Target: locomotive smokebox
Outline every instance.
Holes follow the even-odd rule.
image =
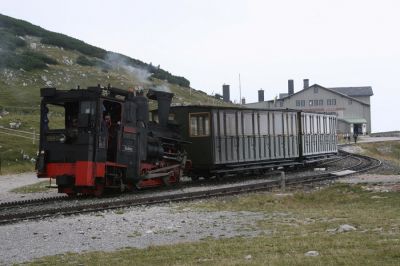
[[[171,102],[174,95],[173,93],[168,92],[164,91],[160,91],[152,89],[149,89],[148,94],[147,92],[147,97],[152,100],[157,100],[158,104],[158,112],[159,124],[164,127],[167,126]]]

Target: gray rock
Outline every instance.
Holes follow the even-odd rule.
[[[316,257],[314,256],[319,256],[319,252],[317,251],[309,251],[307,252],[303,255],[307,256]]]
[[[344,225],[340,225],[340,226],[337,230],[337,232],[341,233],[344,232],[352,231],[357,230],[355,227],[347,224],[342,224]]]
[[[252,255],[248,255],[244,257],[246,260],[251,260],[252,259]]]
[[[330,233],[334,233],[338,230],[335,228],[331,229],[327,229],[326,232]]]

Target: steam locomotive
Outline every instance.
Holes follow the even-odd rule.
[[[103,88],[99,87],[90,87],[85,90],[76,89],[70,90],[58,90],[54,88],[41,88],[40,148],[37,163],[37,177],[50,177],[55,179],[59,192],[74,195],[78,193],[86,194],[101,195],[105,188],[129,189],[150,187],[178,183],[186,163],[186,156],[183,146],[186,142],[181,137],[177,126],[167,123],[170,104],[174,94],[150,89],[146,97],[141,93],[113,88]],[[159,123],[149,122],[149,114],[148,99],[158,101]]]
[[[177,184],[184,173],[195,179],[201,177],[219,176],[249,172],[257,172],[272,168],[303,165],[325,159],[337,153],[336,116],[326,114],[310,113],[297,110],[266,110],[237,107],[193,106],[171,106],[173,94],[169,92],[149,89],[146,96],[139,92],[97,86],[85,89],[59,90],[52,88],[41,88],[40,148],[37,163],[37,174],[39,178],[49,177],[56,180],[58,191],[69,195],[82,194],[101,195],[105,189],[131,190],[140,188]],[[158,104],[158,110],[149,111],[149,100],[155,100]]]

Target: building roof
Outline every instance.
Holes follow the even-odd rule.
[[[371,86],[364,86],[360,87],[339,87],[327,88],[329,89],[352,97],[363,96],[371,96],[373,95],[373,91]]]
[[[280,93],[279,95],[279,99],[281,99],[286,97],[290,94],[286,93]]]
[[[318,84],[313,84],[307,88],[296,92],[290,95],[285,93],[281,93],[279,96],[279,99],[268,100],[263,102],[268,102],[283,101],[286,99],[288,99],[294,95],[300,94],[306,90],[316,87],[318,87],[324,89],[333,93],[352,100],[360,103],[367,106],[371,105],[354,97],[361,96],[369,96],[373,95],[372,89],[373,88],[369,86],[361,87],[345,87],[327,88],[322,86]],[[248,105],[255,104],[253,103],[249,103]],[[346,94],[346,92],[348,93],[350,94]]]
[[[291,97],[294,95],[304,92],[304,91],[312,88],[317,87],[324,89],[333,93],[336,94],[340,95],[346,98],[352,99],[352,100],[360,103],[364,105],[370,106],[370,104],[364,102],[359,100],[359,99],[353,97],[335,90],[332,90],[334,89],[324,87],[318,84],[313,84],[307,88],[294,93],[294,94],[289,95],[278,100],[283,100]],[[272,102],[275,100],[271,100],[268,102]],[[371,89],[372,91],[372,88]]]
[[[338,120],[343,121],[349,124],[358,124],[367,123],[367,120],[364,118],[338,118]]]

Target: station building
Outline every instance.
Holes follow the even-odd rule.
[[[309,86],[309,80],[304,78],[303,89],[295,93],[293,80],[288,80],[288,93],[282,93],[273,100],[264,101],[264,90],[259,90],[258,95],[259,101],[255,103],[249,103],[244,106],[252,108],[300,109],[306,111],[322,112],[332,114],[336,114],[338,119],[337,128],[339,134],[351,134],[356,133],[361,135],[365,135],[371,133],[371,115],[370,98],[373,94],[372,87],[368,86],[360,87],[341,87],[327,88],[317,84]]]

